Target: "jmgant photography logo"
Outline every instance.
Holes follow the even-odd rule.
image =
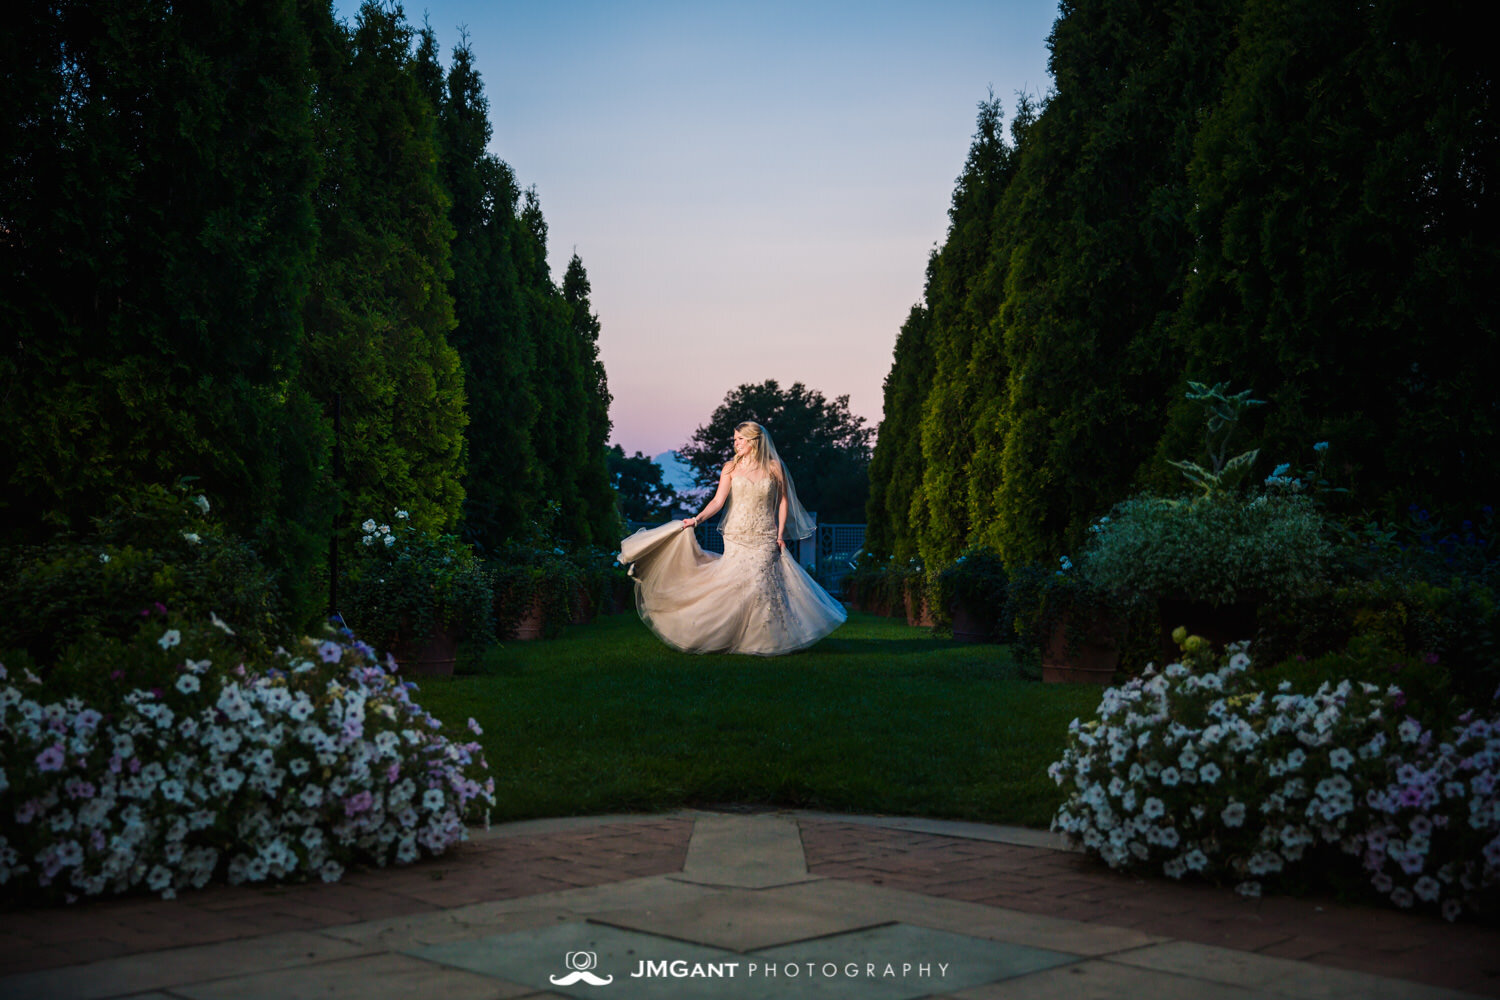
[[[565,956],[564,963],[571,971],[562,976],[553,975],[548,978],[555,985],[563,986],[572,985],[581,981],[596,986],[604,986],[613,982],[613,976],[600,977],[592,971],[598,964],[597,952],[590,951],[568,951]]]

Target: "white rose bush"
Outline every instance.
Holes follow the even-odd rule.
[[[1467,713],[1443,739],[1406,714],[1401,690],[1362,682],[1325,682],[1312,694],[1295,693],[1285,680],[1269,691],[1253,671],[1243,645],[1230,647],[1223,662],[1212,661],[1205,640],[1178,632],[1182,661],[1105,690],[1096,719],[1070,724],[1067,748],[1048,773],[1066,794],[1052,827],[1114,869],[1153,869],[1173,878],[1196,877],[1234,883],[1241,894],[1259,896],[1267,884],[1328,876],[1319,867],[1336,858],[1398,906],[1433,905],[1451,921],[1467,910],[1491,910],[1500,880],[1500,717]]]
[[[133,645],[116,644],[113,654],[151,679],[131,682],[110,663],[75,663],[75,675],[108,676],[112,690],[68,682],[67,671],[53,671],[44,680],[28,669],[0,670],[0,883],[10,891],[78,898],[145,889],[167,897],[222,877],[231,883],[310,878],[336,881],[349,864],[405,863],[443,851],[466,837],[466,820],[487,818],[495,788],[479,745],[445,733],[442,724],[411,699],[414,686],[346,630],[250,658],[228,640],[232,626],[215,616],[207,623],[147,624]]]

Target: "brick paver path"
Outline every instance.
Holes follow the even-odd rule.
[[[809,873],[1069,919],[1125,927],[1194,942],[1390,976],[1500,997],[1500,929],[1465,923],[1449,924],[1436,917],[1306,898],[1272,897],[1252,901],[1223,888],[1115,873],[1081,854],[876,827],[866,824],[801,819],[800,828]]]
[[[441,857],[398,868],[351,871],[337,884],[309,883],[279,886],[213,886],[166,901],[154,897],[100,900],[43,909],[12,909],[0,914],[0,975],[101,960],[127,954],[250,937],[273,932],[316,929],[635,878],[682,871],[694,823],[691,818],[669,817],[597,826],[589,829],[520,836],[495,836],[463,844]]]

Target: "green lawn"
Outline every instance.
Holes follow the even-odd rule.
[[[422,680],[416,700],[450,723],[474,716],[485,730],[482,740],[497,787],[497,820],[733,803],[762,803],[851,812],[917,815],[1046,826],[1060,797],[1044,770],[1059,755],[1069,719],[1091,715],[1100,698],[1097,687],[1046,685],[1021,678],[1005,646],[968,646],[938,639],[895,620],[860,614],[810,651],[777,658],[684,655],[663,646],[632,613],[600,618],[551,642],[507,643],[491,648],[478,675]]]

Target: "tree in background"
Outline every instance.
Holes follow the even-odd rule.
[[[619,499],[620,513],[624,520],[632,522],[658,523],[672,516],[681,499],[672,487],[664,483],[662,467],[650,457],[638,451],[629,457],[618,443],[608,449],[608,470],[612,487]]]
[[[559,538],[587,544],[593,541],[592,520],[581,491],[581,471],[592,465],[603,474],[603,438],[594,445],[589,439],[594,408],[591,401],[592,364],[585,361],[585,349],[593,347],[586,330],[575,329],[579,308],[588,318],[587,283],[581,264],[568,270],[574,279],[574,293],[583,296],[577,303],[570,302],[552,283],[545,262],[547,229],[535,190],[526,191],[521,218],[531,238],[529,246],[536,255],[526,296],[532,318],[536,365],[533,381],[540,409],[533,435],[542,495],[559,506],[554,529]]]
[[[683,461],[692,468],[698,485],[716,488],[723,464],[732,454],[733,429],[741,422],[754,421],[768,429],[781,457],[790,467],[801,504],[823,523],[861,522],[869,493],[868,470],[873,430],[849,411],[847,394],[830,400],[798,381],[784,391],[774,379],[758,384],[744,384],[729,392],[706,424],[696,429],[690,442],[679,451]]]

